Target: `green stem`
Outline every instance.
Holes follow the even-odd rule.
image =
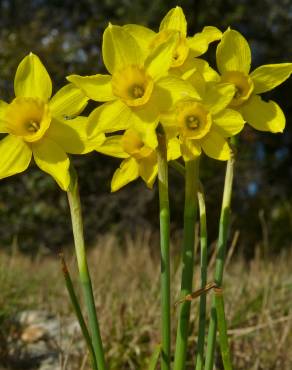
[[[207,256],[207,233],[206,214],[205,199],[204,192],[202,184],[199,184],[198,193],[198,199],[200,218],[200,250],[201,254],[200,257],[201,279],[201,288],[205,287],[207,283],[207,263],[208,265]],[[198,346],[196,362],[196,370],[202,370],[204,361],[204,345],[205,341],[206,321],[206,293],[204,293],[200,296],[199,317],[199,325],[198,342]]]
[[[159,143],[157,152],[158,164],[158,180],[159,194],[160,216],[160,235],[161,257],[161,305],[162,321],[161,325],[162,333],[162,343],[161,370],[170,370],[171,354],[171,316],[170,279],[170,260],[169,239],[170,217],[169,205],[168,186],[168,173],[167,154],[166,139],[164,133],[158,132],[158,143]]]
[[[183,265],[180,296],[184,297],[192,292],[193,268],[194,260],[195,225],[197,210],[197,194],[199,165],[199,159],[186,162],[185,168],[186,171],[185,176],[185,196],[184,219],[184,227],[183,244],[182,261]],[[187,345],[189,325],[190,309],[190,302],[186,301],[181,304],[180,308],[177,332],[176,343],[174,370],[181,370],[185,369],[186,361]]]
[[[159,357],[161,352],[161,345],[157,345],[150,359],[148,366],[148,370],[155,370],[159,361]]]
[[[78,300],[74,288],[70,274],[65,261],[64,257],[61,253],[60,255],[62,266],[63,273],[65,280],[66,285],[70,298],[72,304],[77,318],[84,338],[86,342],[88,349],[92,366],[93,369],[96,370],[98,369],[94,352],[90,335],[87,328]]]
[[[106,370],[103,348],[97,317],[92,285],[88,268],[83,233],[83,225],[79,192],[77,175],[73,168],[71,168],[71,182],[69,190],[67,192],[71,215],[72,226],[74,238],[75,250],[76,254],[80,280],[88,313],[89,326],[91,330],[92,342],[97,363],[99,370]]]
[[[217,316],[218,327],[219,337],[219,341],[224,369],[225,370],[232,370],[232,366],[231,362],[229,346],[228,340],[227,329],[227,325],[225,316],[224,303],[223,295],[221,289],[216,292],[215,290],[215,300]]]
[[[232,191],[233,178],[234,160],[233,155],[229,161],[228,159],[226,170],[223,198],[221,210],[219,229],[218,243],[215,270],[215,282],[218,287],[222,286],[223,279],[224,263],[226,251],[227,239],[229,226],[230,212],[230,207]],[[212,370],[214,362],[215,346],[217,327],[216,300],[213,296],[212,302],[207,347],[206,357],[205,370]]]

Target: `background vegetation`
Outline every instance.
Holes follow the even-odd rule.
[[[133,238],[126,236],[123,250],[118,240],[110,234],[102,237],[96,247],[91,250],[89,257],[96,296],[96,301],[107,358],[110,370],[144,370],[151,354],[160,340],[159,252],[153,251],[149,233],[140,233],[139,237]],[[292,289],[291,272],[286,260],[291,260],[291,252],[283,251],[272,260],[264,259],[258,247],[256,255],[249,263],[239,253],[236,257],[230,253],[227,262],[224,288],[225,302],[233,364],[235,370],[291,370],[292,358],[292,313],[291,309]],[[17,354],[10,355],[22,334],[22,328],[16,328],[13,319],[22,310],[36,309],[48,312],[59,318],[62,329],[73,315],[72,308],[61,275],[61,268],[57,260],[39,257],[33,262],[22,254],[16,253],[12,256],[0,254],[0,364],[7,370],[38,368],[38,357],[34,357],[35,361],[26,361]],[[89,370],[89,366],[85,367],[81,365],[84,361],[85,351],[81,350],[83,341],[76,332],[70,335],[70,346],[64,344],[64,329],[61,335],[56,335],[57,340],[53,348],[60,348],[60,367],[52,367],[62,370]],[[187,370],[194,370],[194,354],[197,344],[198,314],[199,308],[198,301],[193,301],[191,308],[191,332],[188,350]],[[175,262],[172,277],[173,286],[172,297],[174,303],[179,298],[180,272]],[[195,289],[199,288],[199,262],[197,257],[195,267]],[[219,350],[216,359],[216,370],[223,370]],[[177,309],[172,309],[173,333],[176,328]],[[68,257],[70,271],[77,271],[73,261]],[[211,280],[214,258],[211,258],[209,268]],[[180,246],[175,244],[171,246],[173,252]],[[208,311],[212,293],[208,293]],[[72,275],[77,284],[78,276]]]
[[[101,56],[101,39],[103,31],[109,21],[116,24],[140,23],[157,29],[161,19],[170,8],[178,4],[182,6],[188,19],[190,36],[206,25],[214,25],[223,30],[230,26],[242,32],[250,42],[253,55],[253,67],[267,63],[292,61],[292,3],[288,0],[241,0],[237,1],[225,0],[146,1],[112,0],[49,1],[43,0],[0,0],[0,97],[9,101],[13,96],[13,79],[17,64],[31,50],[40,56],[54,80],[55,91],[65,83],[65,76],[71,73],[92,74],[103,71]],[[290,243],[292,220],[291,198],[292,194],[291,182],[292,174],[291,156],[292,128],[292,79],[265,97],[278,101],[287,115],[287,128],[283,135],[258,133],[247,127],[241,136],[236,171],[233,222],[233,229],[241,229],[240,242],[249,256],[253,254],[254,246],[261,241],[266,248],[277,251]],[[69,217],[65,194],[61,192],[51,178],[32,166],[25,174],[2,180],[0,186],[0,217],[1,231],[0,244],[8,246],[17,242],[21,249],[31,252],[42,246],[54,249],[71,241],[71,231],[68,227]],[[157,230],[158,225],[157,200],[157,190],[149,191],[139,180],[115,194],[110,194],[110,180],[115,168],[119,165],[119,160],[108,158],[95,153],[73,159],[80,175],[81,192],[85,214],[86,236],[91,243],[98,234],[108,231],[118,233],[126,228],[129,232],[148,227]],[[216,222],[221,193],[224,164],[204,159],[202,163],[202,176],[208,197],[211,240],[216,239]],[[172,220],[174,229],[180,230],[182,215],[183,181],[175,172],[171,171]],[[208,54],[209,61],[214,64],[214,44]]]

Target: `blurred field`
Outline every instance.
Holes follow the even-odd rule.
[[[159,261],[158,244],[150,234],[138,235],[136,239],[127,238],[122,242],[111,236],[105,236],[99,239],[97,246],[90,251],[90,266],[94,282],[97,306],[104,340],[111,370],[145,369],[149,356],[159,340]],[[291,306],[292,292],[291,260],[292,254],[286,250],[274,258],[262,258],[259,245],[253,260],[246,262],[237,250],[229,259],[225,277],[225,297],[234,368],[236,370],[258,369],[269,370],[290,370],[292,366],[292,310]],[[5,341],[10,331],[9,318],[19,311],[29,308],[42,309],[60,316],[62,322],[72,311],[63,282],[58,259],[51,256],[37,256],[33,261],[15,251],[11,256],[0,254],[0,367],[9,368],[5,351],[6,345]],[[197,338],[198,302],[193,302],[192,307],[192,319],[188,370],[194,369],[193,358]],[[178,242],[173,247],[173,301],[178,298],[179,276]],[[86,369],[83,358],[70,358],[70,353],[60,357],[61,369]],[[71,271],[76,269],[72,254],[66,257]],[[199,288],[198,269],[196,265],[195,289]],[[219,356],[216,369],[222,369]],[[211,257],[210,272],[213,268]],[[176,311],[172,313],[175,320]],[[77,282],[75,273],[73,279]]]

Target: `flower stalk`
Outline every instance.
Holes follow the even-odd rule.
[[[167,153],[166,138],[161,126],[159,126],[157,131],[158,143],[157,155],[158,165],[158,181],[159,195],[160,217],[160,236],[161,258],[161,305],[162,321],[161,325],[162,333],[161,364],[161,370],[170,370],[171,352],[171,319],[170,315],[171,311],[170,282],[170,239],[169,235],[170,223],[169,198],[168,191],[168,174]]]
[[[230,221],[230,208],[233,182],[234,162],[233,153],[231,157],[227,162],[223,196],[220,218],[219,228],[218,245],[215,268],[215,283],[218,288],[222,288],[223,279],[224,265],[226,250],[228,233]],[[218,320],[218,315],[220,320],[223,320],[222,316],[222,311],[221,309],[216,312],[216,298],[213,296],[212,302],[211,313],[208,336],[206,356],[205,370],[212,370],[214,365],[215,345]]]
[[[203,186],[199,182],[198,191],[198,200],[200,220],[200,258],[201,290],[205,287],[207,283],[207,269],[208,265],[207,246],[207,234],[206,211],[205,198]],[[204,349],[206,326],[206,292],[204,292],[200,295],[199,318],[199,323],[198,344],[195,370],[202,370],[204,362]]]
[[[97,316],[92,286],[86,255],[83,231],[83,225],[80,199],[77,175],[72,165],[70,169],[71,175],[71,181],[69,189],[67,192],[70,209],[76,256],[79,272],[79,276],[83,292],[88,314],[89,326],[91,331],[92,343],[96,360],[98,366],[98,370],[106,370],[106,367],[102,342],[100,332]]]
[[[60,254],[61,263],[62,265],[62,269],[67,289],[72,305],[77,318],[84,338],[86,342],[89,353],[91,363],[93,370],[98,370],[95,356],[90,335],[85,321],[83,316],[73,284],[64,256]]]
[[[197,195],[199,166],[199,159],[192,159],[194,160],[187,161],[185,165],[185,195],[184,218],[184,228],[183,243],[182,262],[183,266],[180,297],[184,297],[192,292],[193,269],[194,261],[195,224],[197,211]],[[176,343],[174,370],[185,370],[187,347],[189,324],[190,312],[190,301],[184,301],[180,306]]]

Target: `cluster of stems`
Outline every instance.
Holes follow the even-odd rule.
[[[158,180],[160,215],[161,276],[161,345],[157,346],[149,362],[149,370],[156,370],[160,356],[161,370],[186,370],[187,358],[191,302],[194,297],[200,297],[199,308],[198,338],[197,343],[196,360],[193,366],[195,370],[212,370],[214,365],[215,348],[217,329],[222,359],[225,370],[232,370],[227,333],[222,285],[223,281],[224,264],[228,235],[233,177],[234,158],[232,157],[227,163],[222,205],[219,226],[219,230],[215,269],[214,283],[207,285],[208,247],[205,198],[203,187],[199,179],[199,158],[188,161],[183,166],[177,162],[170,163],[178,172],[184,176],[185,184],[184,226],[182,252],[182,271],[178,318],[174,359],[172,364],[171,331],[172,314],[171,293],[170,224],[170,215],[168,181],[168,167],[166,137],[160,125],[157,131],[158,143],[157,155],[158,165]],[[71,171],[71,184],[67,193],[71,216],[78,270],[88,317],[88,327],[82,313],[64,257],[61,257],[66,285],[76,315],[86,342],[93,370],[107,370],[92,286],[87,260],[84,241],[82,216],[77,175],[72,166]],[[200,239],[200,290],[193,293],[195,230],[197,219],[197,207],[199,211]],[[207,343],[205,347],[206,338],[207,312],[206,292],[214,288],[211,307]]]

